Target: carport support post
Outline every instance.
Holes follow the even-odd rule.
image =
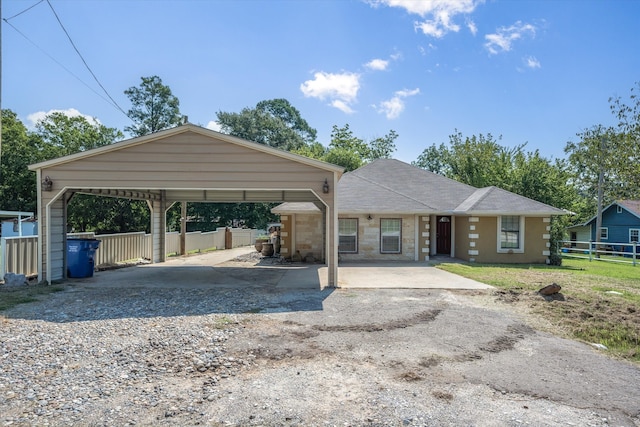
[[[326,215],[327,243],[326,247],[328,272],[328,286],[333,287],[338,287],[338,219],[337,204],[334,196],[333,203],[329,206],[327,206]],[[334,189],[337,184],[337,178],[334,181]]]
[[[186,234],[187,212],[187,202],[182,201],[181,204],[181,223],[180,246],[180,252],[182,256],[186,255]]]

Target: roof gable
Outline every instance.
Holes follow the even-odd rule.
[[[115,143],[89,150],[30,165],[28,169],[33,170],[42,169],[96,156],[107,153],[121,150],[138,145],[151,143],[154,141],[172,137],[183,133],[192,132],[227,143],[247,148],[304,164],[328,171],[342,173],[345,168],[285,151],[247,140],[218,132],[188,123],[177,127],[130,139],[121,141]]]

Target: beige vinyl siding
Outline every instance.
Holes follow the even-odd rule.
[[[76,160],[47,168],[43,173],[51,177],[56,188],[111,188],[178,189],[208,188],[215,189],[290,189],[311,188],[322,194],[322,185],[325,178],[332,182],[332,173],[315,167],[219,140],[192,132],[187,132],[139,145],[127,146],[122,149]]]
[[[54,218],[49,226],[51,229],[51,261],[52,275],[51,280],[59,280],[63,278],[64,274],[63,268],[66,256],[66,246],[64,240],[66,235],[63,220],[63,205],[62,200],[58,200],[50,206],[51,217]]]

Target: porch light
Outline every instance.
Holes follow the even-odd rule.
[[[367,218],[368,220],[372,220],[373,219],[370,213]]]
[[[325,177],[324,183],[322,189],[323,193],[327,194],[327,192],[328,194],[330,189],[329,186],[328,181]]]
[[[42,191],[52,191],[53,182],[49,176],[46,176],[41,182],[41,187]]]

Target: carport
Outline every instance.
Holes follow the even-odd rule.
[[[66,253],[67,207],[74,194],[86,194],[142,200],[146,201],[151,212],[151,231],[153,243],[153,263],[164,262],[166,257],[166,212],[175,202],[312,202],[322,210],[324,229],[323,259],[327,267],[327,285],[337,286],[338,237],[336,187],[343,168],[189,124],[33,165],[28,168],[36,172],[38,185],[38,280],[60,280],[66,277],[67,266]],[[281,236],[286,240],[295,236]]]

